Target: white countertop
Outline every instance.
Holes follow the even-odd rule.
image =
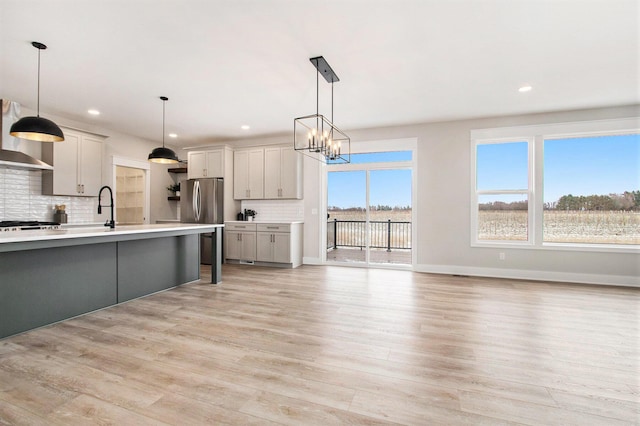
[[[261,224],[302,224],[305,222],[301,221],[279,221],[275,220],[263,221],[257,221],[253,220],[255,221],[225,221],[225,223],[236,224],[248,224],[252,223]]]
[[[140,234],[158,233],[172,231],[195,231],[200,230],[204,233],[211,232],[216,228],[221,228],[225,226],[221,224],[197,224],[175,223],[170,223],[166,224],[126,225],[117,226],[113,229],[103,226],[75,227],[65,228],[54,230],[36,230],[9,232],[0,232],[0,244],[7,243],[56,240],[76,238],[103,237],[110,236]]]

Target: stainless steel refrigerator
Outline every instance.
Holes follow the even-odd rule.
[[[206,223],[223,224],[223,213],[224,187],[222,178],[203,178],[201,179],[189,179],[181,182],[180,189],[181,194],[180,209],[181,223]],[[201,264],[211,264],[211,234],[202,234],[201,239]]]

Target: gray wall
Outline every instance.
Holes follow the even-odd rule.
[[[494,276],[631,285],[640,286],[640,254],[546,250],[491,248],[473,248],[470,244],[470,130],[476,129],[632,117],[640,117],[640,105],[633,106],[458,121],[352,131],[348,132],[353,141],[366,141],[418,137],[417,165],[418,173],[416,208],[418,213],[416,250],[417,254],[417,271]],[[316,225],[309,224],[305,229],[305,258],[320,258]],[[316,218],[308,212],[313,208],[321,209],[317,198],[310,193],[305,182],[305,212],[307,221]],[[307,180],[318,179],[313,176],[316,172],[307,167],[305,172]],[[503,261],[498,260],[498,252],[505,252],[507,258]]]
[[[405,138],[418,138],[417,158],[418,180],[416,189],[417,199],[413,207],[417,209],[417,239],[414,245],[417,255],[415,269],[419,271],[613,284],[640,286],[640,254],[529,249],[483,248],[472,248],[470,244],[470,130],[476,129],[632,117],[640,117],[640,105],[628,106],[445,122],[347,131],[354,142],[378,141]],[[322,256],[323,189],[322,184],[323,169],[317,161],[304,157],[304,263],[320,263]],[[103,129],[99,126],[52,117],[59,124],[96,132],[109,136],[105,145],[103,173],[110,170],[111,155],[144,160],[157,143]],[[165,187],[172,181],[165,166],[152,164],[151,173],[151,220],[176,217],[175,204],[168,202]],[[225,142],[232,147],[292,143],[290,134],[276,136]],[[498,261],[498,252],[505,252],[506,260]],[[198,149],[223,145],[223,143],[213,143]],[[180,150],[179,158],[186,158],[186,151]],[[110,177],[103,175],[103,181],[110,182]]]

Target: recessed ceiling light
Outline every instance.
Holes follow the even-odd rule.
[[[532,86],[528,85],[526,85],[519,88],[518,91],[522,93],[531,91],[532,90]]]
[[[176,138],[179,136],[175,133],[169,133],[168,136],[172,138]]]
[[[241,128],[243,130],[249,130],[250,128],[250,126],[248,125],[242,125]]]
[[[96,115],[100,115],[100,111],[99,111],[95,109],[89,109],[87,112],[91,115],[98,116]]]

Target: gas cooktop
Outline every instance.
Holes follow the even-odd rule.
[[[49,229],[58,229],[61,225],[57,222],[35,221],[28,221],[12,220],[10,221],[0,221],[0,231],[15,231],[26,230]]]

